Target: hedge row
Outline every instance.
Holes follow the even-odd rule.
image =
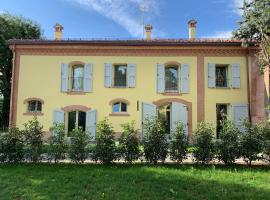
[[[97,126],[96,143],[90,143],[91,139],[86,132],[79,128],[72,131],[70,141],[67,141],[63,124],[54,124],[51,129],[52,135],[46,144],[43,143],[43,128],[36,118],[35,118],[24,125],[24,129],[10,128],[9,132],[0,136],[0,162],[24,162],[22,161],[37,162],[46,159],[50,161],[58,162],[67,158],[76,163],[82,163],[87,159],[100,162],[106,164],[122,159],[130,163],[140,159],[154,164],[158,162],[164,162],[168,155],[172,161],[182,162],[187,158],[188,148],[193,155],[195,161],[201,163],[207,163],[216,158],[226,164],[233,164],[237,158],[243,158],[250,166],[254,160],[263,160],[270,163],[270,123],[268,122],[253,125],[246,121],[243,124],[243,130],[239,130],[231,121],[225,120],[221,122],[221,126],[220,139],[214,140],[214,129],[212,125],[208,123],[200,123],[197,128],[194,134],[192,148],[189,148],[189,144],[186,135],[184,126],[181,122],[177,122],[175,130],[170,134],[167,133],[166,124],[161,119],[148,119],[144,126],[144,137],[142,141],[138,139],[136,134],[137,130],[134,127],[134,122],[121,125],[123,129],[122,135],[118,141],[114,140],[113,128],[107,119],[100,121]]]

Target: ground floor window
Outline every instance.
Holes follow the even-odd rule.
[[[68,129],[68,137],[72,136],[70,135],[72,130],[76,128],[81,127],[83,131],[85,131],[86,117],[86,112],[78,111],[71,111],[73,112],[68,112],[68,117],[67,121]]]
[[[216,126],[217,124],[216,129],[217,139],[219,139],[219,137],[221,129],[221,124],[222,120],[227,119],[228,111],[228,104],[216,104]]]
[[[163,122],[165,125],[166,129],[166,133],[170,134],[171,124],[171,104],[167,104],[167,105],[159,107],[158,110],[158,118],[163,121]]]

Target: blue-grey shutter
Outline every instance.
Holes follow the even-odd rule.
[[[84,70],[84,92],[92,92],[93,87],[92,84],[93,84],[92,77],[92,71],[93,69],[92,64],[89,63],[85,65]]]
[[[157,92],[160,93],[164,93],[165,89],[165,71],[164,64],[157,64]]]
[[[53,113],[53,123],[64,123],[64,111],[60,110],[54,110]]]
[[[189,93],[189,65],[187,64],[183,64],[181,67],[181,72],[180,83],[181,93]]]
[[[86,130],[88,133],[91,141],[95,141],[96,131],[96,115],[97,111],[95,110],[91,110],[87,112],[86,113]]]
[[[232,64],[232,88],[240,88],[240,64],[236,63],[237,64]]]
[[[68,64],[64,63],[62,63],[61,66],[61,92],[67,92],[68,90]]]
[[[144,125],[148,119],[149,120],[150,120],[156,117],[157,115],[157,109],[156,105],[149,103],[144,103],[143,101],[142,106],[142,126],[141,135],[143,139],[144,133]]]
[[[187,107],[183,104],[176,102],[172,102],[171,109],[171,121],[170,128],[171,126],[171,131],[174,131],[176,127],[177,122],[181,122],[183,123],[185,127],[184,128],[185,134],[188,135],[188,114]]]
[[[242,124],[244,119],[248,119],[249,118],[248,105],[249,104],[233,104],[232,107],[232,119],[236,126],[237,127],[241,130],[243,131],[244,129],[243,124]]]
[[[215,64],[211,63],[209,63],[208,66],[208,87],[210,88],[214,88],[216,84],[215,81],[216,81],[215,76]]]
[[[110,63],[105,63],[104,70],[104,86],[107,87],[112,87],[112,64]]]
[[[129,63],[127,67],[127,77],[128,87],[135,87],[136,85],[136,64],[130,63]]]

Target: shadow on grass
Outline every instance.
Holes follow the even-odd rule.
[[[74,164],[19,164],[15,165],[7,164],[0,166],[0,199],[104,199],[127,199],[131,200],[136,199],[191,199],[269,199],[270,195],[269,173],[270,168],[266,166],[255,166],[249,167],[241,165],[230,166],[216,165],[205,165],[187,164],[183,165],[171,164],[160,164],[156,166],[145,164],[114,164],[106,166],[95,164],[78,165]]]

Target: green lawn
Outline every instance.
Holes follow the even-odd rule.
[[[102,199],[119,200],[124,199],[131,200],[135,199],[142,200],[147,199],[151,200],[156,199],[164,200],[168,199],[198,199],[202,200],[211,199],[256,199],[261,200],[266,199],[270,199],[270,167],[262,167],[254,166],[251,168],[244,166],[239,166],[227,168],[223,166],[201,166],[191,165],[177,166],[179,165],[152,166],[140,164],[130,166],[126,165],[116,164],[111,166],[91,165],[59,164],[60,165],[40,164],[36,165],[32,164],[10,165],[2,165],[0,167],[0,199],[50,199],[54,200],[59,199]]]

